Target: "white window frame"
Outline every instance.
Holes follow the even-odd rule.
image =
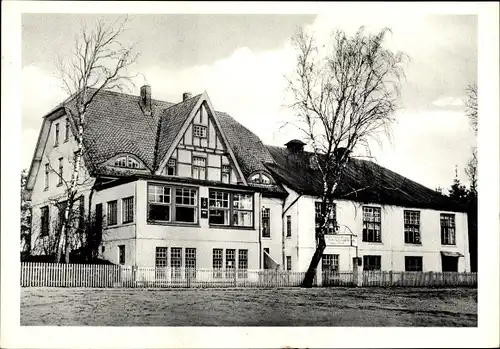
[[[363,206],[363,225],[362,242],[382,243],[381,217],[381,208],[373,206]],[[378,227],[378,236],[377,231],[376,227]],[[372,231],[372,236],[369,235]],[[372,229],[369,228],[371,225]]]
[[[205,125],[195,124],[193,126],[193,136],[196,137],[203,138],[207,138],[207,128]]]
[[[227,191],[215,189],[209,189],[209,225],[214,227],[221,226],[229,226],[235,228],[253,228],[255,223],[254,222],[254,194],[252,193],[245,192]],[[221,211],[228,212],[228,222],[223,224],[211,223],[210,220],[211,211]],[[233,221],[234,214],[240,212],[245,212],[251,214],[251,225],[245,225],[235,224]],[[235,207],[235,203],[240,201],[236,199],[239,196],[251,197],[251,208],[241,208]],[[220,200],[216,197],[212,198],[212,193],[218,194],[222,194],[222,198]],[[220,201],[223,205],[226,201],[229,207],[222,206],[218,206]],[[223,199],[226,194],[228,199],[228,200]]]

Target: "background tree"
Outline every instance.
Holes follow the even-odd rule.
[[[316,234],[317,246],[303,281],[303,286],[308,287],[312,286],[316,270],[326,245],[324,236],[327,231],[328,222],[331,215],[336,189],[344,171],[350,153],[357,147],[363,147],[368,150],[370,140],[380,141],[379,134],[390,135],[390,125],[394,120],[394,113],[398,107],[399,83],[404,74],[404,67],[408,57],[400,52],[395,53],[383,46],[385,35],[391,31],[386,28],[375,34],[366,34],[362,26],[352,38],[340,29],[332,33],[333,44],[326,46],[326,53],[322,54],[313,36],[301,31],[293,38],[293,44],[297,54],[296,68],[287,82],[294,101],[290,106],[298,117],[292,124],[302,131],[306,141],[312,147],[313,157],[322,179],[320,226]]]
[[[25,254],[29,254],[31,249],[31,227],[32,221],[31,202],[27,200],[28,194],[26,190],[27,178],[27,170],[25,169],[21,171],[21,206],[20,229],[20,238],[21,252]]]
[[[59,68],[60,78],[74,108],[70,108],[70,117],[75,124],[76,132],[75,136],[77,147],[73,163],[72,174],[65,194],[67,203],[64,213],[62,229],[58,237],[55,259],[56,263],[60,262],[63,250],[65,251],[65,262],[68,263],[73,237],[75,230],[71,223],[75,221],[72,216],[73,212],[72,208],[77,196],[82,159],[85,151],[85,128],[87,112],[96,95],[103,89],[116,89],[123,91],[128,89],[129,84],[133,85],[132,78],[126,70],[136,61],[137,56],[134,52],[134,44],[126,47],[120,40],[128,19],[124,18],[110,24],[102,20],[98,20],[94,28],[90,29],[84,26],[79,36],[75,37],[75,49],[70,59],[59,59]]]

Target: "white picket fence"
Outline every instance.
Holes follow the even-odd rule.
[[[205,269],[142,267],[114,265],[58,264],[50,263],[21,263],[21,287],[82,287],[105,288],[212,288],[257,287],[264,288],[300,286],[306,272],[296,272],[276,270]],[[374,271],[364,271],[360,280],[355,280],[353,272],[339,272],[330,271],[322,273],[321,280],[314,279],[313,286],[367,286],[390,287],[394,286],[415,287],[477,287],[477,273],[400,272]]]

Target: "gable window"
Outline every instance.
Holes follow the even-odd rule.
[[[202,157],[193,157],[192,170],[192,177],[196,179],[206,179],[206,159]]]
[[[420,235],[420,211],[412,211],[404,210],[404,225],[405,243],[414,244],[421,244]]]
[[[54,147],[57,147],[59,144],[59,123],[56,123],[55,126],[55,134]]]
[[[291,216],[292,215],[287,215],[286,218],[286,224],[287,230],[286,237],[291,237],[292,233]]]
[[[119,264],[124,265],[125,263],[125,245],[120,245],[118,246],[119,260]]]
[[[63,183],[63,158],[59,158],[59,170],[58,175],[59,177],[58,186],[61,186]]]
[[[194,125],[193,131],[193,135],[196,137],[205,138],[207,137],[207,130],[206,126],[200,125]]]
[[[221,174],[221,179],[222,183],[230,183],[231,169],[232,168],[228,165],[222,165]]]
[[[440,216],[441,228],[441,244],[444,245],[454,245],[456,244],[455,237],[455,215],[453,214],[441,214]]]
[[[44,177],[45,186],[44,190],[47,190],[49,187],[49,178],[50,168],[48,163],[46,164],[45,165],[45,179]]]
[[[381,242],[381,209],[377,207],[373,207],[363,206],[363,241],[368,242]]]
[[[423,271],[423,268],[422,257],[409,256],[405,256],[405,271],[413,272],[419,272]]]
[[[48,206],[41,207],[41,211],[40,218],[41,216],[40,227],[41,227],[40,234],[41,237],[48,236],[49,234],[49,210]]]
[[[258,173],[251,176],[249,181],[253,183],[262,184],[271,184],[271,180],[267,175],[260,173]]]
[[[66,118],[65,127],[65,133],[64,142],[67,142],[69,139],[69,133],[70,127],[69,120],[70,119]]]
[[[126,156],[122,156],[115,159],[113,164],[118,167],[135,168],[140,168],[141,166],[139,162],[131,156],[127,155]]]
[[[328,218],[326,231],[325,234],[332,235],[330,234],[335,234],[336,220],[336,206],[337,205],[333,204],[331,206],[327,204],[327,210],[331,207],[330,213]],[[315,222],[316,234],[319,234],[321,231],[322,216],[321,211],[322,203],[320,202],[315,202]]]
[[[323,254],[322,259],[322,271],[338,272],[339,270],[339,255],[337,254]]]
[[[221,249],[215,248],[217,249],[213,249],[213,269],[214,269],[213,273],[213,277],[216,278],[221,278],[222,276],[223,255],[223,250]]]
[[[176,222],[183,223],[197,223],[198,219],[197,210],[198,203],[197,190],[196,188],[190,188],[174,187],[157,184],[148,184],[148,219],[151,221]]]
[[[263,208],[262,211],[262,237],[270,238],[270,209],[268,208]]]
[[[122,223],[124,224],[128,223],[133,222],[134,218],[134,197],[130,197],[122,199]]]
[[[167,165],[167,175],[170,176],[175,176],[176,174],[176,160],[174,159],[169,159]]]
[[[374,270],[381,270],[381,256],[377,255],[367,255],[363,256],[363,270],[367,271]]]
[[[107,203],[107,218],[108,226],[116,225],[117,223],[117,200],[115,200]]]
[[[253,194],[248,194],[220,191],[211,189],[209,192],[209,224],[214,225],[236,226],[243,227],[253,227]]]

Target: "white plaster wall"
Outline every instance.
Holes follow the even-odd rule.
[[[262,248],[261,253],[264,248],[269,248],[270,255],[276,262],[282,266],[284,265],[283,256],[283,244],[282,246],[283,237],[281,213],[282,213],[282,199],[263,197],[261,203],[261,214],[263,208],[270,208],[270,238],[261,237]],[[261,256],[262,267],[263,269],[263,256]],[[258,222],[262,222],[261,217]],[[262,229],[260,229],[261,235],[262,237]]]

